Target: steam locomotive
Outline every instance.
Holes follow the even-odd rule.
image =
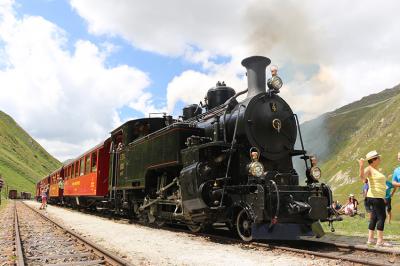
[[[195,233],[211,226],[222,225],[227,227],[245,241],[256,239],[296,239],[321,233],[320,221],[332,222],[335,218],[331,209],[332,193],[328,186],[318,181],[321,173],[304,149],[297,117],[286,102],[278,94],[283,82],[277,75],[268,80],[268,92],[266,88],[266,67],[271,63],[270,59],[260,56],[253,56],[243,60],[242,65],[247,69],[248,89],[237,93],[221,81],[207,92],[205,105],[194,104],[186,106],[180,119],[174,119],[170,116],[142,118],[129,121],[112,131],[110,137],[91,150],[47,176],[37,186],[37,197],[45,187],[40,184],[50,185],[49,201],[63,204],[127,214],[143,223],[162,226],[166,223],[182,223]],[[306,185],[299,185],[299,176],[293,166],[292,158],[299,155],[304,162],[306,170]],[[294,149],[298,133],[302,149]],[[240,102],[237,97],[246,95]]]

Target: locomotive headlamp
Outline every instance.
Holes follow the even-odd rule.
[[[264,167],[261,163],[257,161],[258,162],[252,162],[249,166],[249,171],[251,175],[257,177],[261,177],[264,173]]]
[[[267,84],[269,88],[270,89],[274,90],[278,92],[279,92],[280,89],[283,85],[283,83],[282,79],[278,76],[276,75],[272,77],[268,80]]]
[[[264,168],[263,164],[258,161],[259,159],[260,154],[258,149],[253,147],[253,148],[250,149],[250,156],[252,160],[248,167],[249,171],[249,174],[256,177],[261,177],[264,173]]]
[[[311,168],[310,171],[311,176],[316,180],[319,180],[321,176],[321,171],[319,167],[315,166]]]

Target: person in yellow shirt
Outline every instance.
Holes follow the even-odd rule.
[[[371,218],[369,224],[369,231],[367,244],[371,244],[374,242],[374,238],[375,228],[377,231],[377,239],[376,246],[391,246],[391,244],[383,241],[383,235],[384,227],[386,216],[385,196],[386,192],[386,180],[385,175],[378,171],[378,167],[381,161],[381,156],[374,150],[367,153],[365,160],[362,158],[358,160],[359,164],[359,173],[362,183],[368,178],[369,188],[367,194],[367,202],[371,207]],[[364,168],[364,160],[368,161],[368,166]]]

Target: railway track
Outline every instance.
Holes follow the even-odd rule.
[[[194,233],[187,230],[180,226],[174,226],[170,227],[165,227],[160,230],[168,230],[176,232],[185,232],[196,236],[203,237],[215,242],[241,245],[244,249],[269,250],[281,251],[296,254],[302,256],[316,257],[329,259],[338,261],[342,265],[363,265],[386,266],[400,265],[400,251],[385,250],[370,248],[363,246],[357,246],[328,242],[324,242],[316,240],[290,241],[275,241],[271,242],[255,241],[248,243],[246,243],[232,236],[230,232],[226,230],[217,230],[215,229],[208,233]],[[118,223],[130,223],[129,219],[119,218]],[[91,212],[89,213],[93,215],[95,213]]]
[[[182,232],[186,232],[197,236],[204,237],[216,242],[241,245],[244,249],[265,250],[272,250],[293,253],[299,255],[306,255],[312,258],[315,257],[324,258],[338,261],[342,265],[360,265],[383,266],[389,266],[400,265],[400,251],[390,251],[374,249],[361,246],[357,246],[328,242],[324,242],[312,240],[290,241],[272,241],[268,242],[264,241],[255,241],[247,243],[228,235],[226,230],[214,230],[210,233],[195,233],[179,228],[168,228],[167,230]]]
[[[75,265],[130,265],[127,261],[114,255],[88,240],[65,228],[53,220],[45,216],[33,208],[22,202],[15,201],[14,220],[15,243],[16,249],[16,261],[17,265],[50,265],[54,266]]]
[[[383,266],[400,265],[398,254],[391,252],[372,250],[374,249],[364,249],[349,245],[330,243],[315,241],[299,241],[296,243],[282,244],[254,243],[255,247],[264,248],[276,249],[285,251],[305,254],[318,257],[331,259],[351,263],[363,265]]]

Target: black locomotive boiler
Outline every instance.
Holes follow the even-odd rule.
[[[132,218],[142,222],[161,226],[165,223],[184,223],[193,231],[199,231],[210,226],[227,226],[245,241],[256,239],[298,239],[302,236],[311,236],[321,229],[320,221],[333,221],[334,217],[331,209],[332,193],[328,186],[319,182],[320,172],[319,168],[313,165],[303,146],[300,133],[301,150],[295,150],[295,143],[300,130],[297,117],[286,102],[278,94],[283,81],[276,75],[268,81],[268,90],[266,90],[266,67],[271,63],[270,59],[259,55],[243,59],[242,64],[247,69],[248,89],[237,93],[222,82],[207,92],[205,107],[194,104],[184,107],[182,119],[174,119],[170,116],[137,119],[129,121],[111,132],[111,136],[102,145],[110,150],[105,159],[97,157],[98,168],[108,172],[104,180],[98,180],[97,184],[108,182],[108,191],[104,197],[90,197],[76,194],[71,202],[65,195],[64,202],[111,209],[129,214]],[[292,160],[294,156],[299,156],[305,161],[307,181],[305,185],[299,185],[299,176],[293,166]],[[67,172],[72,185],[81,186],[84,182],[74,182],[77,177],[72,176]],[[246,99],[238,101],[239,96]]]

